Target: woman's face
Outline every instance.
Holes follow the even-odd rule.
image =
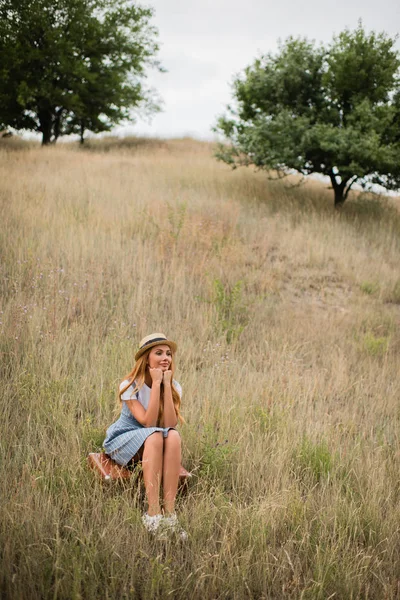
[[[167,345],[157,345],[151,349],[149,354],[148,361],[149,368],[158,368],[163,370],[161,371],[166,371],[170,369],[171,364],[172,360],[172,353],[170,347]]]

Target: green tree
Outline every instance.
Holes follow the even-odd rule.
[[[233,83],[234,107],[228,107],[228,113],[219,119],[215,130],[223,134],[231,144],[221,144],[217,153],[218,158],[235,167],[242,165],[254,165],[258,168],[273,171],[282,176],[294,169],[304,175],[318,173],[329,176],[334,192],[335,206],[342,205],[356,181],[364,187],[377,183],[388,189],[398,189],[400,185],[400,111],[399,54],[395,49],[395,40],[382,33],[365,33],[361,23],[355,31],[344,30],[325,48],[307,40],[289,38],[275,54],[268,54],[255,61]]]
[[[145,89],[142,82],[147,65],[162,69],[155,58],[158,48],[156,43],[157,31],[149,22],[154,12],[149,8],[144,8],[128,0],[0,0],[0,123],[4,126],[41,132],[43,145],[56,140],[61,134],[79,131],[82,140],[85,129],[95,132],[107,131],[115,124],[132,118],[132,110],[140,108],[151,112],[158,109],[152,91]]]

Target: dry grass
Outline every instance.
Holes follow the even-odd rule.
[[[1,429],[0,596],[13,599],[210,598],[394,599],[400,597],[399,421],[400,321],[400,216],[386,200],[353,198],[340,214],[333,211],[333,193],[316,184],[293,190],[246,170],[234,172],[212,159],[212,145],[177,140],[142,144],[131,142],[83,151],[71,146],[42,149],[33,145],[11,150],[8,142],[1,143],[1,328],[2,376]],[[116,410],[116,385],[130,368],[138,339],[154,330],[164,331],[179,343],[178,377],[184,388],[184,465],[197,474],[178,510],[191,538],[185,546],[154,543],[142,529],[143,492],[137,485],[104,487],[86,467],[86,453],[98,449]]]

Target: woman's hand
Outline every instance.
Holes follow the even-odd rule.
[[[168,371],[164,371],[163,376],[163,380],[164,384],[170,384],[172,379],[172,371],[170,370],[166,370]]]
[[[163,380],[163,373],[162,369],[154,368],[149,368],[149,370],[152,380],[153,383],[159,383],[161,384]]]

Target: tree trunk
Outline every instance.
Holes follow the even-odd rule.
[[[52,132],[52,128],[53,124],[51,110],[47,109],[42,110],[38,111],[38,115],[40,124],[40,130],[42,133],[42,145],[47,145],[51,143]]]
[[[51,143],[52,129],[52,124],[51,119],[43,122],[41,122],[42,140],[42,145],[48,145]]]
[[[346,197],[345,193],[345,188],[348,180],[344,179],[340,183],[336,180],[336,176],[331,169],[329,174],[334,192],[334,205],[337,210],[342,207],[345,201]]]
[[[343,188],[341,184],[340,185],[336,185],[336,187],[334,187],[334,205],[336,209],[338,209],[342,207],[345,201],[344,189],[344,185]]]
[[[84,137],[85,125],[83,121],[81,121],[80,126],[80,144],[83,145],[84,143]]]
[[[61,128],[63,109],[61,108],[56,111],[56,113],[54,121],[54,142],[56,142],[61,132]]]
[[[335,208],[341,208],[347,198],[351,188],[359,178],[358,174],[351,176],[342,177],[339,184],[336,178],[338,175],[333,173],[332,168],[329,172],[329,176],[331,180],[335,200],[334,202]]]

